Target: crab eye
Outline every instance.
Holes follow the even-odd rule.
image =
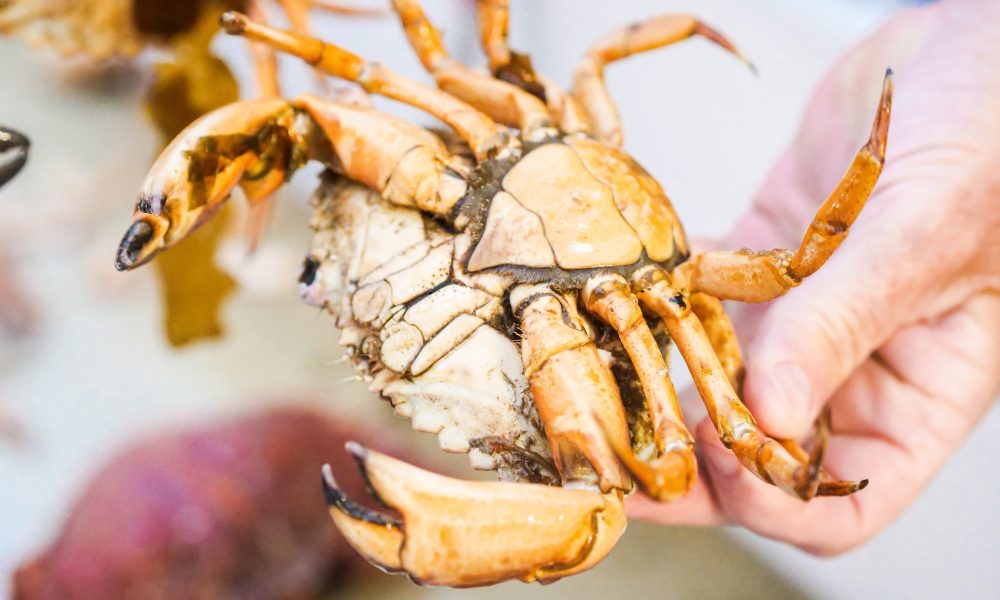
[[[124,236],[119,246],[116,257],[115,266],[118,271],[125,271],[134,265],[142,250],[151,240],[154,233],[154,229],[152,225],[144,220],[140,220],[133,223]]]
[[[314,282],[320,263],[314,258],[308,255],[304,260],[302,273],[298,279],[299,283],[309,286]]]

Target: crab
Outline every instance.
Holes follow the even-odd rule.
[[[876,183],[884,160],[893,89],[888,70],[871,134],[795,249],[691,252],[677,215],[659,183],[623,150],[619,117],[603,81],[603,68],[613,61],[699,35],[740,56],[730,41],[692,16],[660,16],[614,31],[590,49],[576,69],[572,93],[564,92],[507,47],[507,1],[480,0],[480,30],[492,73],[472,69],[452,58],[416,0],[393,0],[411,45],[439,87],[426,86],[328,42],[263,25],[238,12],[222,15],[222,28],[298,57],[326,73],[428,112],[452,130],[442,135],[367,106],[313,95],[243,101],[220,109],[191,124],[162,154],[145,180],[115,265],[125,271],[145,263],[205,222],[239,185],[251,204],[264,200],[304,162],[316,159],[328,168],[313,199],[315,235],[299,281],[304,299],[333,313],[350,357],[376,390],[419,430],[437,433],[443,450],[468,454],[473,468],[498,470],[501,482],[467,481],[435,474],[357,444],[349,444],[374,498],[394,514],[367,509],[342,493],[328,468],[323,476],[332,519],[360,554],[385,571],[405,573],[419,583],[465,587],[516,579],[547,582],[589,569],[606,556],[626,528],[624,497],[635,489],[666,503],[689,492],[697,474],[695,451],[666,365],[669,346],[676,343],[723,443],[759,478],[802,500],[855,493],[866,481],[840,481],[821,467],[829,423],[823,420],[810,452],[795,442],[767,437],[739,398],[743,358],[721,300],[763,302],[781,296],[823,265],[843,240]]]

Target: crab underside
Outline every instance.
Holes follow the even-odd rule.
[[[440,135],[373,109],[364,102],[304,95],[295,99],[265,98],[228,105],[191,124],[165,151],[149,173],[115,263],[121,271],[141,265],[210,218],[237,185],[253,205],[264,202],[307,159],[328,167],[314,199],[313,239],[300,280],[305,301],[331,311],[354,365],[415,429],[436,433],[443,450],[468,454],[473,468],[497,470],[502,482],[463,481],[436,475],[356,445],[351,447],[376,499],[399,515],[394,517],[364,508],[341,493],[328,470],[325,489],[335,523],[361,553],[384,570],[404,572],[418,582],[456,586],[482,585],[512,578],[549,581],[590,568],[610,551],[625,527],[623,497],[636,486],[655,499],[668,502],[689,492],[697,472],[693,439],[685,425],[665,358],[674,343],[689,369],[723,443],[758,477],[801,499],[855,493],[865,482],[838,481],[820,467],[829,427],[824,421],[811,451],[762,433],[741,401],[742,357],[721,299],[760,303],[780,296],[820,267],[840,244],[874,186],[883,162],[891,99],[891,79],[887,76],[872,132],[839,186],[823,204],[798,249],[690,254],[680,223],[660,185],[622,150],[619,119],[603,82],[603,68],[609,62],[699,34],[736,54],[728,40],[690,16],[664,16],[624,28],[596,43],[581,62],[569,95],[535,72],[526,57],[510,51],[506,42],[507,2],[480,0],[481,33],[493,75],[467,68],[451,58],[415,0],[393,1],[412,46],[441,89],[424,86],[329,43],[263,25],[235,12],[222,18],[224,29],[304,59],[319,70],[360,84],[365,89],[424,109],[455,131]]]

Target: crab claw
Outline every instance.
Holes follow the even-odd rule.
[[[341,493],[328,467],[324,467],[324,488],[334,522],[353,547],[379,568],[392,572],[405,572],[417,583],[458,587],[485,585],[511,579],[546,582],[589,569],[606,556],[623,532],[626,522],[621,492],[604,493],[523,483],[463,481],[432,473],[350,442],[346,447],[354,455],[375,499],[402,515],[400,521],[359,506]]]
[[[0,126],[0,188],[11,179],[23,168],[27,161],[30,142],[26,136],[12,129]]]
[[[214,214],[238,184],[242,186],[250,202],[266,199],[286,178],[287,160],[283,160],[290,149],[281,133],[286,124],[277,121],[289,119],[292,113],[287,102],[281,99],[268,98],[234,103],[208,113],[187,127],[164,150],[149,171],[138,197],[130,226],[120,243],[115,256],[115,268],[120,271],[132,269],[149,261],[158,253],[184,238]]]

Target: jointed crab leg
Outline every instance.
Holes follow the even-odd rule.
[[[534,70],[529,55],[511,51],[508,44],[509,0],[477,0],[477,8],[481,43],[488,59],[490,69],[494,77],[510,83],[545,101],[551,118],[559,125],[559,130],[567,134],[580,133],[590,133],[588,117],[572,95],[567,94],[558,86]]]
[[[606,492],[612,489],[626,490],[631,487],[630,478],[616,459],[614,448],[629,445],[629,433],[617,385],[611,372],[601,360],[584,321],[576,311],[575,297],[561,295],[546,285],[520,285],[511,292],[510,305],[519,316],[522,330],[522,359],[536,408],[543,423],[553,457],[564,484],[598,486]]]
[[[694,442],[683,422],[683,416],[663,356],[625,279],[619,275],[611,274],[592,278],[584,287],[583,296],[585,307],[616,330],[637,372],[653,425],[654,441],[653,447],[639,449],[640,457],[634,456],[630,446],[620,446],[615,449],[647,495],[662,501],[667,501],[684,496],[693,484],[697,470],[693,450]]]
[[[547,93],[552,86],[550,82],[543,82],[532,66],[530,56],[512,51],[508,44],[509,0],[477,0],[477,10],[481,44],[487,56],[489,67],[494,77],[513,84],[531,94],[548,102]]]
[[[524,581],[550,581],[585,570],[604,558],[624,531],[625,517],[620,490],[602,495],[593,491],[553,487],[536,484],[464,481],[438,475],[351,443],[347,448],[354,454],[376,500],[402,514],[401,522],[363,508],[341,494],[328,468],[324,470],[324,485],[332,517],[351,544],[376,565],[390,571],[405,572],[418,583],[459,587],[485,585],[516,577]]]
[[[573,92],[588,114],[599,139],[609,145],[617,147],[622,145],[622,129],[619,115],[606,87],[603,77],[603,69],[609,63],[629,56],[684,40],[695,35],[700,35],[724,48],[750,64],[730,42],[718,32],[693,17],[685,15],[664,15],[623,27],[609,34],[592,46],[575,70]]]
[[[547,107],[540,99],[513,84],[491,77],[468,68],[449,56],[441,41],[440,33],[428,20],[417,0],[393,0],[393,5],[400,18],[410,42],[426,69],[433,74],[440,88],[480,109],[497,121],[520,129],[522,137],[528,139],[550,127],[550,119]]]
[[[509,12],[509,0],[477,0],[477,13],[481,43],[486,54],[490,70],[494,73],[511,62],[511,51],[508,44]]]
[[[687,296],[691,308],[704,327],[706,334],[730,381],[737,392],[741,391],[745,373],[742,354],[736,335],[734,327],[720,300],[707,294],[698,292]]]
[[[257,80],[259,96],[267,98],[272,97],[278,97],[282,96],[277,70],[277,58],[274,50],[263,44],[252,41],[248,44]],[[248,13],[255,20],[261,22],[268,22],[265,9],[260,0],[250,0],[247,7]]]
[[[750,413],[739,399],[709,341],[701,324],[691,311],[685,296],[671,285],[669,275],[659,267],[649,267],[637,273],[633,280],[633,288],[642,303],[662,318],[689,368],[698,390],[723,443],[730,448],[745,467],[762,479],[777,486],[791,495],[807,500],[818,494],[844,495],[862,489],[868,482],[830,482],[820,486],[821,478],[820,464],[826,439],[821,437],[808,461],[804,462],[793,457],[782,444],[764,435],[759,429]]]
[[[492,119],[457,98],[399,75],[382,65],[369,62],[337,46],[290,31],[276,29],[262,25],[237,12],[226,12],[220,21],[227,33],[246,36],[298,57],[326,73],[359,83],[370,92],[392,98],[419,108],[440,119],[454,129],[469,145],[479,160],[483,160],[492,152],[502,147],[505,141]]]
[[[681,286],[693,291],[703,291],[717,297],[748,302],[764,302],[782,295],[821,267],[846,237],[849,229],[866,203],[880,174],[884,160],[892,100],[892,70],[886,73],[879,106],[868,142],[861,148],[838,186],[819,209],[798,250],[775,250],[763,252],[740,251],[736,252],[717,251],[697,254],[674,270],[673,276]]]
[[[741,395],[745,371],[742,354],[734,327],[720,300],[701,292],[697,292],[686,296],[692,312],[697,316],[713,349],[737,394]],[[854,493],[853,482],[838,482],[821,468],[818,495],[838,496]],[[795,440],[781,439],[774,438],[795,458],[804,463],[814,460]],[[817,435],[815,441],[817,450],[821,449],[829,432],[829,414],[826,410],[817,422]]]

